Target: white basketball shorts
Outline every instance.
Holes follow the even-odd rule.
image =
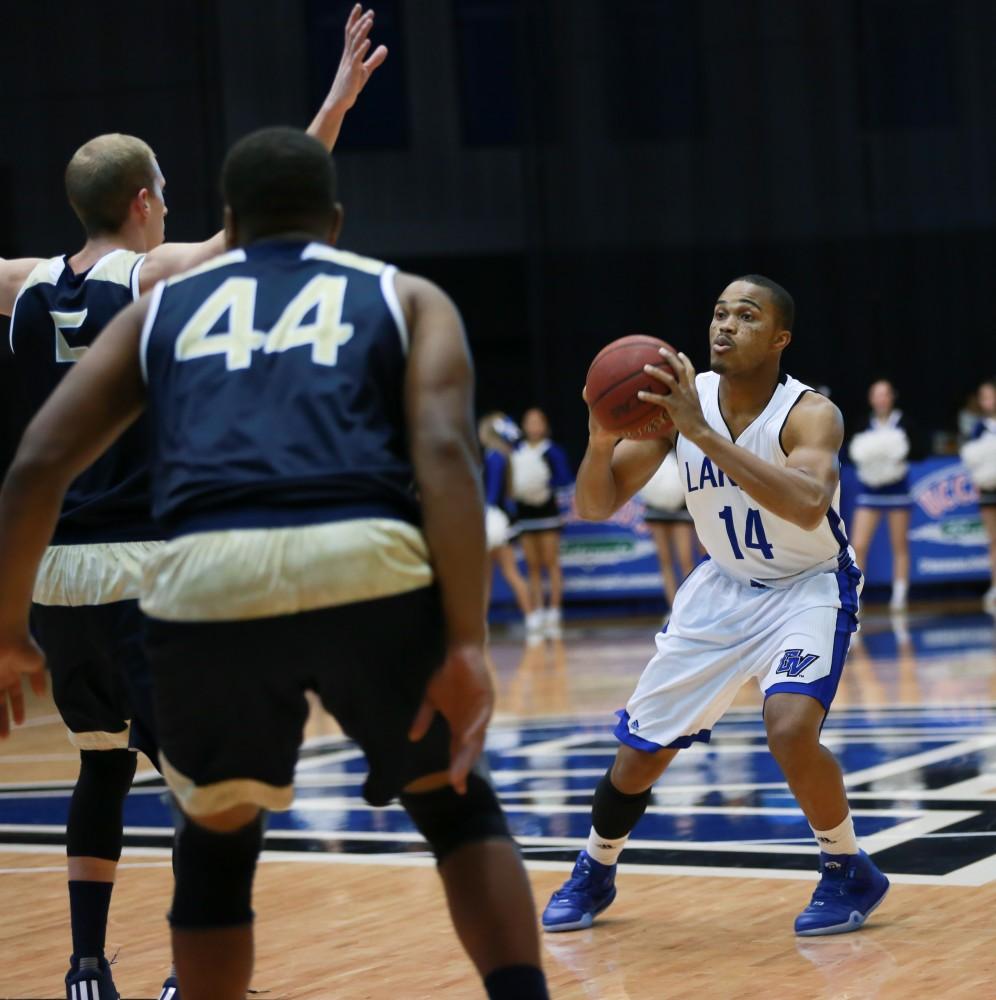
[[[678,589],[667,628],[656,636],[657,652],[645,669],[614,731],[617,739],[635,748],[651,752],[664,748],[681,748],[710,740],[712,726],[721,718],[744,683],[754,677],[766,697],[784,691],[812,696],[828,711],[836,692],[852,633],[857,630],[858,599],[863,580],[860,571],[845,556],[838,571],[819,573],[783,589],[758,588],[733,580],[708,560],[699,565]]]

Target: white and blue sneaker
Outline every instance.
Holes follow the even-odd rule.
[[[820,852],[820,880],[809,904],[795,920],[795,933],[800,936],[814,936],[847,933],[861,928],[870,914],[880,905],[889,889],[890,882],[863,850],[856,855],[832,855]]]
[[[560,932],[585,929],[591,926],[595,917],[604,911],[615,899],[617,891],[614,882],[617,866],[600,864],[584,850],[579,854],[571,876],[560,889],[554,892],[542,915],[542,928],[548,932]]]
[[[105,957],[78,959],[75,955],[70,958],[70,969],[65,978],[67,1000],[121,1000],[113,980],[109,964]]]

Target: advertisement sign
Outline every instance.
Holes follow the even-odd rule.
[[[986,540],[977,505],[977,494],[961,463],[955,458],[933,458],[910,465],[910,478],[913,500],[909,535],[912,585],[988,580],[989,568]],[[644,505],[638,498],[630,501],[607,522],[591,523],[579,519],[574,508],[572,490],[565,491],[562,498],[567,522],[560,541],[566,603],[643,601],[661,596],[662,590],[655,545],[643,519]],[[891,558],[884,515],[864,568],[867,584],[887,586],[891,580]],[[841,512],[846,525],[850,523],[858,487],[853,467],[843,466],[841,485]],[[508,608],[513,598],[500,573],[495,573],[491,604]]]

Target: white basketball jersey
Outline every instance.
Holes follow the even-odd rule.
[[[678,434],[676,452],[685,490],[687,510],[693,517],[698,538],[716,564],[728,574],[745,583],[778,588],[788,586],[817,572],[834,571],[852,558],[839,514],[839,484],[826,518],[815,530],[806,530],[772,513],[747,494],[697,446]],[[781,445],[781,433],[791,409],[803,394],[813,390],[793,378],[783,375],[765,409],[740,435],[734,443],[770,463],[784,467],[787,457]],[[706,421],[720,436],[733,440],[719,407],[719,374],[708,372],[696,376],[696,386]]]

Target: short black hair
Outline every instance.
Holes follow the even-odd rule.
[[[785,288],[773,280],[758,274],[748,274],[734,280],[753,284],[768,290],[774,302],[779,318],[782,329],[793,331],[795,316],[795,305],[793,297]]]
[[[328,152],[320,142],[300,130],[287,127],[271,127],[258,130],[238,140],[226,155],[222,171],[222,193],[245,239],[254,239],[286,232],[303,231],[320,235],[331,226],[336,210],[336,177],[334,165]]]

